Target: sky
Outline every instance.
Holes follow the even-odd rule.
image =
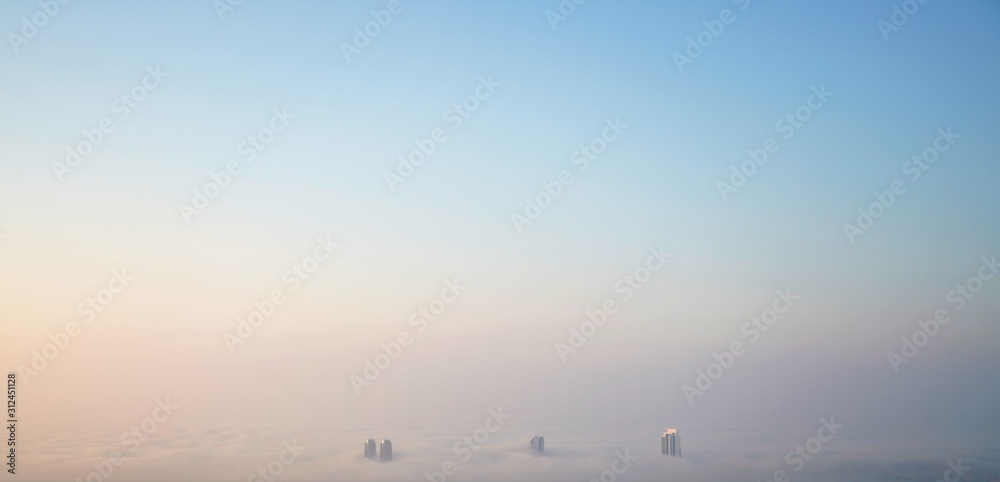
[[[942,474],[951,458],[966,457],[980,470],[1000,472],[998,358],[1000,207],[1000,122],[1000,4],[988,1],[608,1],[604,0],[188,1],[17,0],[0,3],[0,133],[0,365],[17,376],[19,468],[28,480],[83,479],[109,448],[167,398],[180,407],[151,436],[149,457],[124,464],[116,479],[244,480],[299,432],[317,450],[282,474],[288,480],[416,480],[451,455],[450,443],[478,428],[488,410],[502,407],[513,415],[492,444],[449,480],[599,476],[619,447],[649,456],[620,480],[651,480],[668,468],[695,480],[770,479],[786,454],[832,416],[847,427],[817,455],[812,481],[860,467],[876,475],[914,464]],[[393,437],[399,464],[379,472],[360,464],[361,440]],[[664,470],[655,444],[668,426],[678,428],[686,441],[684,459]],[[552,457],[531,465],[523,441],[546,432]],[[157,460],[187,460],[188,473],[163,472]],[[100,450],[74,451],[83,440]]]

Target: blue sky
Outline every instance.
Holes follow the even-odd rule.
[[[988,2],[967,2],[950,7],[930,2],[886,42],[875,23],[889,17],[891,3],[750,4],[745,12],[732,3],[588,2],[552,30],[543,13],[556,7],[540,2],[477,2],[405,3],[403,12],[349,64],[337,48],[383,4],[342,2],[278,4],[246,1],[220,21],[205,1],[164,4],[96,2],[79,8],[71,2],[18,56],[8,54],[5,92],[20,114],[13,128],[27,139],[71,139],[78,127],[102,115],[109,100],[131,87],[147,65],[161,65],[172,77],[149,102],[157,112],[141,112],[115,148],[130,154],[154,151],[163,158],[110,172],[122,180],[158,172],[202,171],[219,164],[235,141],[264,121],[274,106],[288,106],[302,124],[294,145],[285,145],[289,159],[269,166],[264,183],[341,189],[368,198],[413,204],[484,220],[501,220],[542,182],[566,166],[568,153],[595,134],[606,117],[620,117],[631,126],[626,139],[580,181],[617,194],[589,204],[585,194],[571,195],[553,211],[581,231],[592,221],[631,219],[617,227],[672,232],[664,216],[678,215],[700,241],[712,242],[725,234],[720,225],[751,232],[773,213],[830,233],[876,190],[898,176],[900,163],[927,145],[938,127],[952,126],[964,136],[960,146],[938,165],[932,178],[880,223],[906,226],[907,218],[922,221],[912,234],[932,243],[946,232],[964,232],[966,240],[997,235],[996,226],[941,207],[950,203],[980,211],[991,205],[988,187],[998,169],[989,157],[997,84],[995,6]],[[381,174],[418,137],[441,125],[441,112],[471,92],[482,74],[493,74],[504,86],[397,197],[383,189]],[[774,121],[803,102],[811,86],[826,85],[836,96],[731,203],[720,203],[713,183],[728,176],[729,166],[772,133]],[[736,21],[681,74],[670,57],[723,8],[734,8]],[[10,30],[35,7],[25,2],[4,5]],[[143,184],[156,189],[175,189],[164,181]]]

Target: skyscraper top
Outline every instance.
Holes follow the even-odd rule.
[[[392,461],[392,444],[390,440],[386,439],[381,441],[379,461]]]
[[[531,438],[530,444],[532,451],[538,453],[544,453],[544,437],[540,436],[536,436]]]
[[[672,456],[680,456],[680,446],[679,441],[680,437],[677,430],[672,428],[666,430],[661,438],[661,454]]]

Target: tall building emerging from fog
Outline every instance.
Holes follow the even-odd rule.
[[[544,453],[544,437],[540,436],[534,436],[530,442],[531,450],[536,453]]]
[[[386,439],[381,442],[379,460],[384,462],[392,460],[392,446],[391,441]]]
[[[364,457],[367,459],[376,459],[376,441],[373,439],[369,439],[365,442],[364,453]]]
[[[679,443],[680,437],[676,429],[667,429],[663,434],[661,441],[661,454],[666,455],[679,457],[681,456],[681,452]]]

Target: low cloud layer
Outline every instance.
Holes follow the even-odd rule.
[[[474,429],[465,432],[435,433],[429,430],[386,434],[343,433],[335,430],[180,430],[164,428],[153,433],[132,452],[120,441],[121,433],[101,431],[71,434],[49,433],[24,436],[20,481],[97,480],[99,466],[106,474],[103,480],[128,481],[180,480],[231,481],[264,480],[253,476],[261,468],[280,481],[379,481],[404,480],[493,481],[497,480],[544,481],[602,480],[636,481],[669,480],[702,481],[772,480],[777,470],[785,470],[791,481],[852,481],[893,480],[892,474],[916,474],[935,481],[959,458],[970,474],[1000,474],[1000,437],[971,437],[936,440],[852,438],[847,432],[833,436],[810,460],[790,466],[786,454],[807,441],[811,434],[771,433],[760,431],[725,432],[688,430],[682,440],[683,458],[661,457],[657,433],[574,434],[560,431],[546,432],[546,453],[542,457],[531,453],[528,446],[529,433],[516,428],[497,430],[481,445],[471,438]],[[363,441],[368,437],[393,439],[394,460],[386,464],[362,458]],[[109,452],[123,451],[125,458],[108,473]],[[445,466],[452,472],[443,480]]]

